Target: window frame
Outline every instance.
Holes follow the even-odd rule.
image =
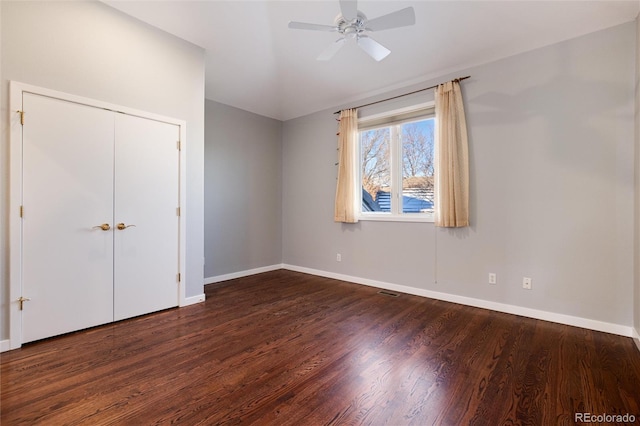
[[[357,176],[356,204],[357,202],[356,216],[358,220],[369,221],[410,222],[434,222],[434,212],[424,213],[402,213],[402,181],[403,177],[402,168],[403,163],[402,144],[399,133],[399,126],[410,123],[434,118],[434,131],[435,129],[435,102],[432,101],[364,117],[358,119],[358,138],[355,157]],[[362,208],[362,150],[361,135],[363,131],[375,130],[383,128],[390,128],[390,157],[391,203],[390,212],[365,212]]]

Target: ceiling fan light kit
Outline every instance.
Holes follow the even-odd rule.
[[[348,38],[356,41],[357,45],[376,61],[380,61],[392,53],[388,49],[370,37],[367,33],[414,25],[415,23],[415,12],[411,6],[370,20],[361,12],[357,10],[357,0],[340,0],[341,13],[334,19],[334,25],[324,25],[291,21],[288,26],[291,29],[298,29],[331,32],[337,32],[342,36],[318,56],[317,60],[325,61],[331,59],[342,47]]]

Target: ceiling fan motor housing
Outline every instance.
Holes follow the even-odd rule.
[[[365,26],[367,20],[366,16],[362,12],[358,11],[355,19],[348,21],[340,14],[336,17],[334,21],[339,33],[344,35],[350,38],[356,38],[367,30]]]

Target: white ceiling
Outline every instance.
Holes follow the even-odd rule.
[[[386,59],[377,63],[354,44],[346,46],[329,62],[316,61],[316,57],[337,38],[337,33],[294,30],[286,28],[290,20],[330,25],[340,10],[338,1],[255,1],[123,1],[105,0],[107,4],[143,21],[206,49],[206,98],[279,120],[285,120],[341,105],[393,89],[417,83],[452,72],[634,20],[640,9],[640,0],[624,1],[440,1],[360,0],[357,7],[371,19],[411,5],[416,13],[416,26],[373,33],[374,38],[393,52]]]

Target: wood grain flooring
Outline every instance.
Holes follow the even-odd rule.
[[[289,271],[276,271],[206,286],[206,303],[170,310],[29,344],[1,355],[1,425],[142,425],[165,424],[195,425],[236,424],[277,425],[574,425],[574,413],[633,414],[640,424],[640,353],[629,338],[403,294],[395,297],[379,294],[377,289]]]

